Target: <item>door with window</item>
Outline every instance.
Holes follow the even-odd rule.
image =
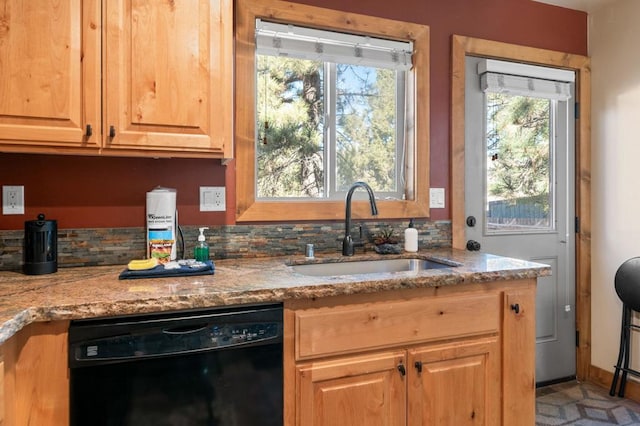
[[[465,108],[465,197],[466,235],[468,249],[549,264],[552,268],[552,276],[539,278],[536,299],[536,382],[542,383],[575,376],[575,278],[574,211],[574,129],[573,72],[555,69],[473,57],[466,58]]]

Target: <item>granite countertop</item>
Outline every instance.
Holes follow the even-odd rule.
[[[291,264],[363,260],[381,257],[375,253],[345,257],[337,255],[319,255],[312,261],[305,260],[304,256],[223,260],[215,260],[215,275],[169,278],[119,280],[118,276],[126,266],[112,266],[64,268],[53,274],[29,276],[16,272],[0,272],[0,343],[4,342],[29,323],[39,321],[76,319],[252,303],[281,302],[287,299],[321,297],[401,289],[465,284],[530,278],[551,275],[551,268],[546,265],[481,253],[449,249],[422,251],[416,254],[396,256],[428,258],[448,261],[461,266],[415,272],[381,273],[323,277],[306,276],[292,271]]]

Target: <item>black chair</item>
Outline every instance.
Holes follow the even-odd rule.
[[[632,312],[640,312],[640,257],[634,257],[624,262],[618,269],[615,276],[615,288],[616,292],[623,303],[621,332],[619,354],[610,391],[611,396],[615,395],[617,383],[621,372],[620,385],[618,396],[623,398],[628,374],[640,377],[640,371],[629,368],[630,358],[630,350],[631,330],[640,330],[640,326],[632,324]]]

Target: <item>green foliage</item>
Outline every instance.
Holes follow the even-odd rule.
[[[330,180],[336,184],[339,190],[346,191],[354,181],[365,180],[377,191],[395,191],[396,170],[395,71],[348,65],[336,65],[336,120],[335,165],[327,170],[325,153],[329,147],[325,145],[325,79],[323,63],[318,62],[280,57],[257,56],[257,139],[256,144],[258,185],[258,197],[322,197],[332,190],[325,187],[325,173],[335,171]]]
[[[395,137],[396,126],[395,75],[394,71],[347,65],[339,65],[337,75],[355,75],[349,82],[339,81],[338,86],[337,161],[338,185],[341,190],[347,190],[352,183],[359,180],[366,181],[377,191],[395,191],[396,142]]]
[[[321,89],[322,67],[318,62],[258,56],[257,88],[257,104],[259,137],[257,146],[258,184],[258,197],[316,197],[323,195],[323,175],[322,124],[323,106],[320,94]]]
[[[514,199],[549,194],[550,154],[550,100],[490,93],[487,98],[488,106],[488,122],[487,137],[488,165],[487,163],[489,193],[498,199]]]

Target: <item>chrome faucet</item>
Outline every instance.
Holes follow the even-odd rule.
[[[345,256],[350,256],[354,255],[355,249],[355,243],[354,243],[350,233],[351,221],[351,199],[354,191],[360,187],[365,189],[368,193],[372,216],[377,216],[378,212],[374,194],[370,186],[364,182],[358,181],[351,186],[346,196],[345,207],[345,236],[343,240],[342,254]]]

